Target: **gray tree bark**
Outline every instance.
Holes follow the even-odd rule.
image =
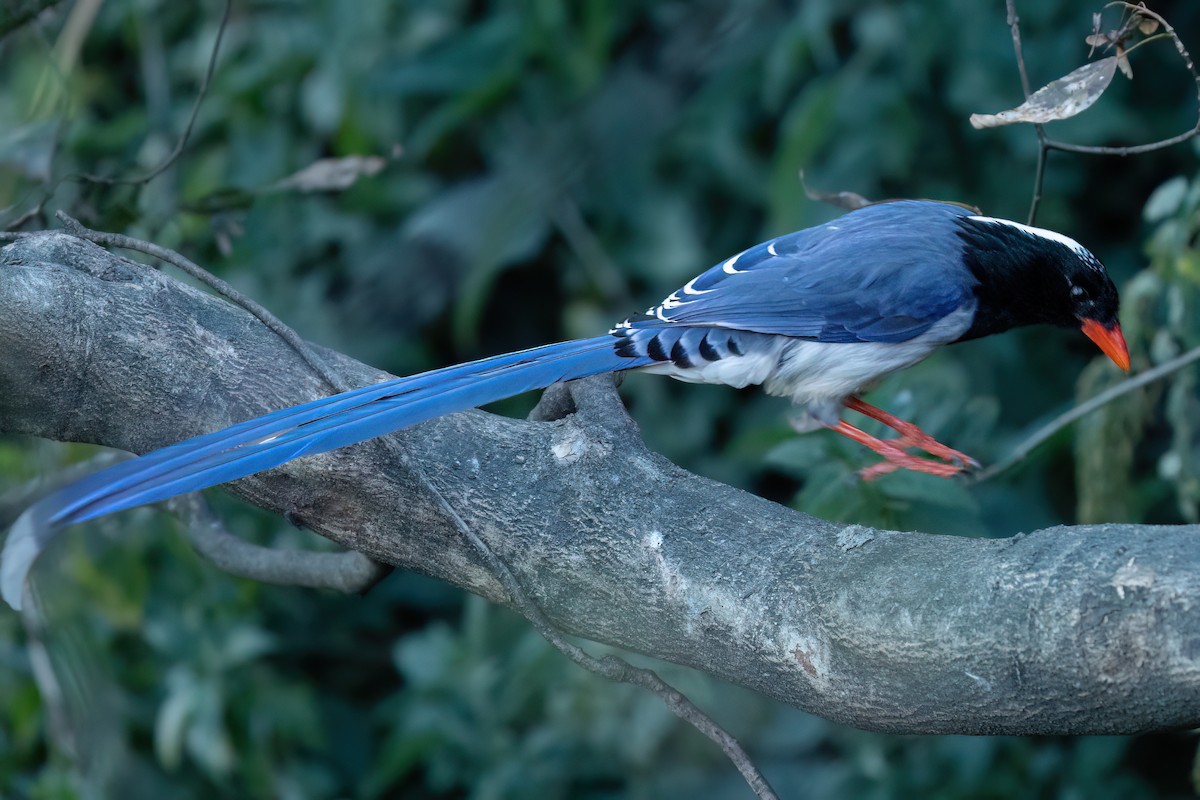
[[[503,604],[507,595],[405,463],[417,465],[463,519],[508,565],[553,623],[574,634],[686,664],[827,718],[873,730],[910,733],[1033,734],[1128,733],[1200,725],[1200,579],[1198,528],[1115,525],[1053,528],[1000,541],[884,531],[826,522],[689,473],[646,449],[608,383],[593,379],[554,392],[542,406],[558,419],[531,423],[469,411],[400,432],[391,447],[377,440],[307,459],[229,485],[230,491],[379,561],[433,576]],[[296,353],[242,309],[66,234],[22,238],[0,253],[0,432],[97,443],[140,453],[328,392]],[[386,375],[336,353],[323,353],[348,380],[367,384]]]

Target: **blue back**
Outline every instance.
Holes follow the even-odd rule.
[[[929,201],[900,201],[866,206],[822,225],[792,233],[755,246],[703,273],[647,314],[659,322],[708,325],[836,343],[855,342],[903,342],[922,334],[939,320],[971,300],[975,281],[963,263],[959,219],[974,213],[961,206]]]

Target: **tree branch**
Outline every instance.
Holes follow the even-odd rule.
[[[64,229],[73,236],[107,247],[113,247],[137,251],[174,266],[191,277],[210,287],[221,296],[246,310],[296,351],[314,372],[322,378],[328,386],[339,392],[349,389],[340,376],[333,372],[299,335],[260,304],[237,290],[233,286],[186,258],[172,250],[121,234],[101,232],[87,228],[62,210],[55,215],[64,225]]]
[[[431,484],[508,568],[553,625],[568,632],[687,664],[831,719],[875,730],[902,732],[1046,734],[1125,733],[1200,725],[1200,619],[1190,607],[1200,592],[1199,528],[1108,525],[1053,529],[1007,540],[983,540],[881,531],[821,521],[681,470],[645,448],[627,417],[589,404],[554,422],[524,422],[473,412],[438,419],[398,435]],[[0,254],[0,431],[96,443],[139,452],[324,394],[324,386],[294,350],[241,309],[69,235],[22,237]],[[392,447],[370,442],[298,461],[230,485],[233,492],[382,562],[434,576],[503,604],[509,593]],[[322,352],[339,374],[363,384],[385,376],[342,355]]]
[[[191,493],[171,500],[170,505],[183,519],[188,540],[199,553],[217,568],[234,575],[268,583],[330,589],[349,594],[364,593],[391,572],[357,551],[331,552],[283,550],[255,545],[229,533],[220,519],[198,493]]]

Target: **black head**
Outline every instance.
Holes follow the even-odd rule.
[[[1118,321],[1119,299],[1117,289],[1096,257],[1072,239],[1050,231],[990,217],[966,216],[960,218],[960,237],[964,240],[963,260],[976,282],[974,290],[979,303],[973,325],[963,339],[976,338],[1023,325],[1042,323],[1065,327],[1079,327],[1122,369],[1129,369],[1129,356]]]

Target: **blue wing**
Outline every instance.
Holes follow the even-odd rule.
[[[898,201],[865,207],[825,224],[789,234],[751,248],[706,271],[647,312],[647,319],[632,323],[633,327],[666,323],[712,326],[834,343],[861,342],[903,342],[922,334],[939,320],[970,301],[974,280],[963,263],[959,219],[973,213],[962,206],[928,201]]]

